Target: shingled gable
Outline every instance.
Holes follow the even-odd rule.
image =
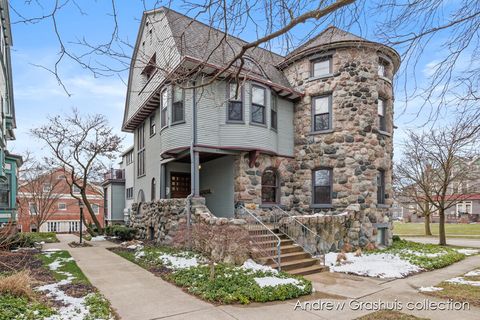
[[[183,61],[190,61],[191,65],[200,64],[219,69],[227,66],[229,62],[241,49],[247,42],[239,38],[229,35],[225,35],[222,31],[217,29],[165,7],[150,11],[144,12],[131,63],[127,96],[123,125],[123,130],[132,131],[132,119],[137,117],[136,123],[145,117],[159,100],[158,93],[152,87],[151,96],[137,106],[138,110],[130,110],[132,90],[136,90],[132,85],[133,69],[138,68],[135,64],[143,35],[147,15],[163,13],[166,21],[155,21],[162,23],[164,28],[169,29],[167,33],[171,34],[174,46],[179,56],[178,64],[168,66],[172,73]],[[284,57],[268,50],[263,48],[253,48],[248,50],[244,56],[244,63],[242,74],[252,79],[277,87],[277,91],[289,92],[295,98],[301,95],[292,88],[286,77],[276,66],[283,61]],[[151,82],[157,85],[157,91],[164,81],[157,76],[153,78]],[[239,67],[238,63],[233,67]],[[157,60],[160,54],[157,53]]]

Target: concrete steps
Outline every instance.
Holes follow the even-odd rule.
[[[280,238],[280,260],[281,270],[294,275],[304,275],[328,271],[328,267],[320,264],[318,259],[312,258],[310,254],[304,251],[303,248],[295,244],[293,240],[289,239],[286,235],[282,234],[278,229],[271,226],[271,230]],[[267,247],[272,247],[271,256],[262,259],[263,264],[267,265],[273,268],[277,269],[278,267],[275,261],[277,257],[276,251],[277,239],[273,239],[271,234],[259,234],[254,231],[250,233],[253,240],[264,248]]]

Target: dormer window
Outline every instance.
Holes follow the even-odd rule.
[[[154,53],[145,67],[142,71],[141,74],[142,75],[146,78],[147,81],[151,79],[156,70],[156,53]]]
[[[332,72],[332,60],[331,56],[329,57],[323,57],[319,59],[316,59],[311,62],[311,77],[321,77],[330,75]]]
[[[242,88],[239,84],[235,83],[228,83],[228,94],[227,117],[227,121],[238,122],[243,122],[243,101]]]

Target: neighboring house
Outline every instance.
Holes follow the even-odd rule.
[[[123,209],[124,217],[124,221],[128,221],[131,211],[131,207],[134,202],[134,192],[135,172],[135,168],[134,161],[135,163],[134,151],[134,147],[132,146],[126,150],[122,155],[122,159],[121,166],[125,173],[125,194],[124,211]]]
[[[125,192],[125,169],[113,169],[113,168],[104,175],[104,180],[101,185],[103,188],[104,201],[105,223],[106,226],[116,224],[124,224]]]
[[[62,169],[57,169],[45,174],[45,176],[39,177],[40,181],[25,182],[20,185],[18,197],[19,203],[19,217],[18,221],[21,231],[26,232],[50,232],[63,233],[78,232],[80,227],[80,212],[79,201],[71,195],[67,176]],[[87,190],[87,196],[92,206],[97,218],[103,226],[104,220],[103,197],[101,188],[96,185],[91,185]],[[91,222],[91,218],[85,206],[83,212],[87,224]],[[77,187],[73,187],[73,194],[81,194]]]
[[[0,124],[0,226],[10,221],[15,221],[17,208],[16,204],[18,172],[18,168],[22,165],[22,157],[7,152],[7,142],[11,140],[15,140],[14,130],[16,126],[12,76],[10,47],[12,46],[12,38],[10,22],[8,1],[4,0],[0,0],[0,58],[1,62],[0,75],[0,103],[1,107]]]
[[[215,69],[222,69],[246,42],[234,36],[224,37],[220,31],[167,8],[161,8],[144,13],[132,59],[122,131],[134,133],[134,168],[133,199],[138,203],[161,199],[203,197],[209,210],[217,217],[235,218],[237,204],[256,204],[259,210],[269,211],[274,205],[280,205],[286,210],[305,215],[321,212],[330,215],[342,213],[348,208],[359,208],[363,215],[361,229],[366,228],[365,234],[376,235],[380,244],[388,244],[391,238],[391,226],[388,212],[392,203],[393,105],[393,77],[399,66],[400,60],[398,53],[389,47],[369,41],[334,27],[329,27],[311,40],[284,56],[259,48],[247,50],[238,84],[234,79],[236,69],[229,70],[216,80],[195,89],[187,86],[209,80],[208,75]],[[174,74],[178,69],[184,72],[197,67],[205,71],[202,77],[185,79],[183,83],[176,83],[165,73]],[[363,238],[362,231],[359,244],[364,245],[370,241]],[[360,227],[353,233],[357,243]]]

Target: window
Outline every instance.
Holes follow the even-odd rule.
[[[331,66],[331,61],[332,61],[331,57],[326,57],[312,61],[311,66],[311,77],[319,77],[329,75],[332,73]]]
[[[47,231],[50,232],[57,232],[58,224],[58,222],[47,222]]]
[[[168,122],[168,111],[167,113],[168,107],[168,93],[166,89],[162,91],[161,96],[161,128],[163,128],[167,126]]]
[[[49,183],[44,183],[43,186],[43,192],[50,192],[51,190],[51,184]]]
[[[66,176],[64,175],[58,175],[57,178],[57,180],[66,180]]]
[[[156,198],[156,183],[155,178],[152,178],[151,185],[151,201],[154,201]]]
[[[0,208],[9,208],[11,207],[10,202],[10,191],[11,175],[7,173],[7,181],[3,182],[0,183]]]
[[[62,210],[63,211],[67,210],[67,206],[66,203],[58,203],[58,210]]]
[[[126,164],[128,165],[132,163],[133,161],[133,152],[131,151],[127,153],[125,157],[126,157]]]
[[[464,214],[472,214],[472,202],[470,201],[464,201],[456,204],[456,211],[457,215]]]
[[[276,95],[272,93],[271,98],[271,128],[273,129],[277,129],[278,123],[277,111],[278,99]]]
[[[263,88],[258,86],[252,85],[251,93],[252,97],[251,116],[251,122],[261,124],[265,124],[265,106],[266,94],[265,96],[266,90]]]
[[[30,202],[29,205],[29,211],[30,215],[36,215],[38,212],[36,204],[32,202]]]
[[[385,116],[386,112],[386,102],[384,99],[380,98],[378,100],[378,112],[379,126],[379,130],[384,131],[386,131],[387,130],[386,125],[386,120]]]
[[[331,94],[326,96],[314,97],[312,101],[313,105],[312,107],[313,111],[313,128],[312,128],[314,132],[327,130],[331,129],[331,110],[332,98]]]
[[[73,185],[72,187],[74,195],[75,194],[79,194],[81,192],[80,188],[76,185]]]
[[[332,196],[332,180],[333,174],[332,169],[318,169],[313,171],[313,204],[327,205],[331,204]]]
[[[379,58],[378,71],[378,75],[382,77],[387,77],[388,62],[385,60],[381,58]]]
[[[145,123],[144,123],[138,128],[137,135],[137,147],[138,151],[137,156],[137,176],[141,176],[145,175]]]
[[[149,123],[150,121],[150,136],[151,136],[155,135],[156,131],[155,115],[154,113],[151,117],[150,115]]]
[[[277,175],[277,171],[273,169],[266,169],[262,175],[262,203],[267,204],[271,204],[278,203],[278,187],[279,183]]]
[[[133,187],[129,187],[131,188],[127,188],[126,191],[126,199],[133,199]]]
[[[69,221],[69,230],[70,234],[72,232],[78,232],[79,230],[79,222],[77,221]]]
[[[243,121],[243,102],[242,87],[235,83],[228,83],[228,95],[227,118],[228,121]],[[238,88],[238,93],[237,91]]]
[[[97,214],[98,215],[100,211],[100,206],[97,204],[92,204],[91,206],[94,213],[95,214]]]
[[[377,204],[385,204],[385,171],[380,169],[377,174]]]
[[[174,86],[173,89],[173,93],[172,114],[172,123],[184,122],[184,91],[181,87]]]

